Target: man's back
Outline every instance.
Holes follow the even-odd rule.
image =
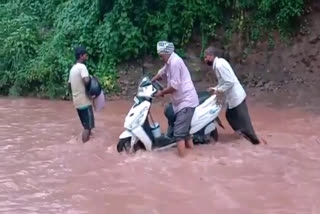
[[[69,82],[71,83],[71,87],[72,91],[73,101],[75,108],[80,108],[85,107],[91,105],[91,101],[90,100],[86,94],[86,89],[84,84],[82,78],[86,77],[90,77],[87,69],[85,65],[81,63],[77,63],[71,68],[69,76]]]
[[[232,68],[228,62],[225,59],[216,57],[215,62],[213,66],[215,72],[218,80],[218,87],[225,84],[226,83],[231,83],[233,84],[231,88],[226,91],[226,99],[229,108],[232,108],[238,105],[245,99],[246,95],[246,93],[239,81]]]

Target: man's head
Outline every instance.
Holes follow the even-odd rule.
[[[217,54],[217,49],[215,49],[215,48],[211,46],[207,48],[204,52],[204,61],[207,65],[212,66],[215,58],[216,57],[218,53]]]
[[[81,46],[80,46],[76,48],[75,49],[75,55],[77,62],[79,62],[83,63],[88,60],[88,57],[87,52],[85,48]]]
[[[174,44],[166,41],[159,41],[157,44],[157,52],[161,59],[166,63],[170,57],[171,55],[174,51]]]

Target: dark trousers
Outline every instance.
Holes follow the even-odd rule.
[[[253,144],[259,144],[260,142],[258,138],[255,133],[254,129],[252,125],[248,110],[247,104],[245,99],[241,104],[236,107],[231,109],[227,109],[226,114],[226,116],[227,120],[232,128],[235,132],[239,132],[241,134]]]
[[[91,105],[85,108],[77,109],[78,115],[82,124],[84,129],[89,130],[95,128],[95,120],[93,110]]]

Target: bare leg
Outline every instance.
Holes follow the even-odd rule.
[[[83,129],[82,135],[82,139],[83,143],[87,143],[85,142],[89,141],[91,133],[91,130],[89,130],[85,129],[84,131]]]
[[[186,137],[185,144],[186,144],[186,148],[192,149],[194,146],[192,139],[189,137],[187,139]]]
[[[177,142],[178,154],[180,157],[184,157],[186,155],[185,144],[185,140],[180,140]]]
[[[244,137],[244,135],[240,132],[242,131],[236,131],[234,132],[235,138],[240,139]]]

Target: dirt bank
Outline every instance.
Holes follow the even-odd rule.
[[[320,63],[320,21],[320,4],[315,1],[306,10],[306,14],[301,21],[302,28],[291,40],[281,40],[280,35],[274,34],[273,45],[269,41],[259,42],[250,48],[246,48],[243,50],[238,50],[238,42],[236,38],[227,46],[222,46],[220,41],[223,41],[223,33],[220,33],[216,40],[210,43],[225,49],[226,53],[230,56],[230,62],[239,78],[241,82],[245,87],[250,97],[278,107],[284,107],[301,106],[315,110],[320,102],[320,84],[318,84],[320,77],[319,73]],[[215,79],[208,66],[206,66],[200,61],[201,43],[198,38],[193,38],[190,45],[187,47],[185,61],[191,72],[193,79],[198,90],[203,90],[210,85],[215,84]],[[136,91],[138,82],[141,77],[141,65],[135,62],[131,62],[120,67],[120,77],[119,82],[121,86],[121,91],[119,95],[123,96],[132,97]],[[155,73],[162,65],[159,59],[154,59],[150,57],[146,57],[143,61],[151,75]]]

